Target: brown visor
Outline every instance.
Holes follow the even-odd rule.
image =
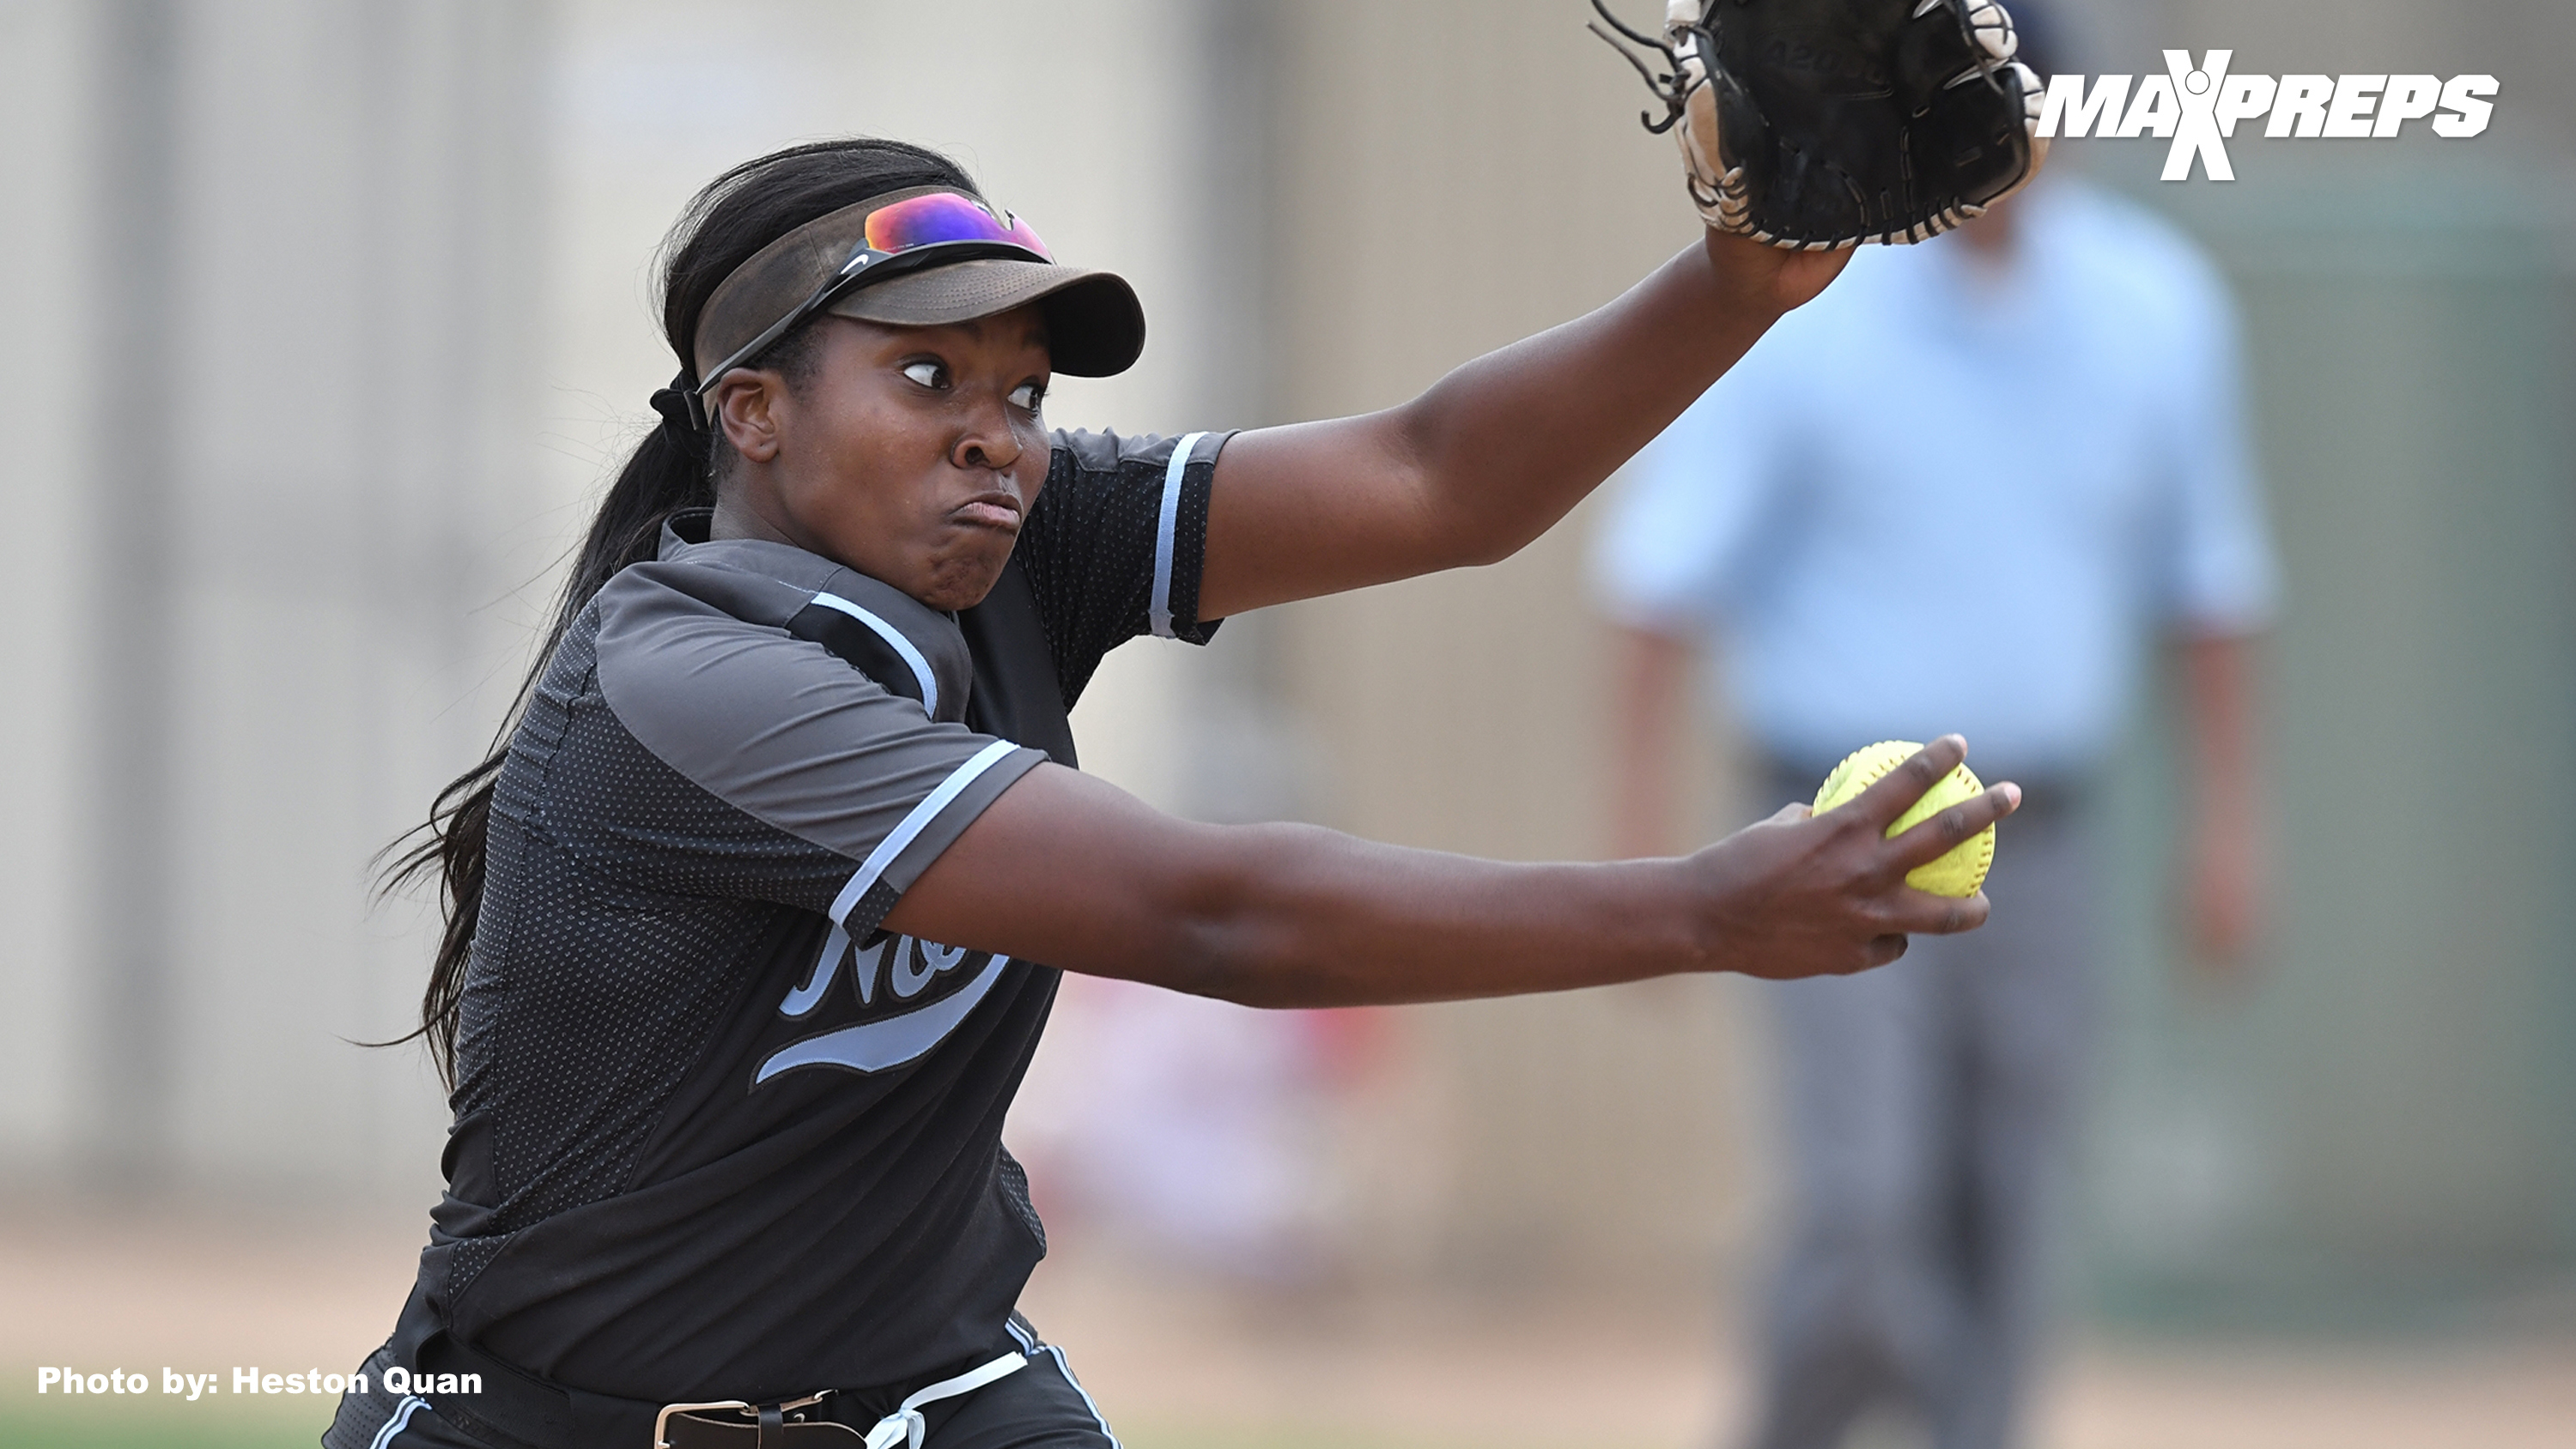
[[[692,351],[701,395],[734,367],[747,365],[808,318],[824,313],[895,325],[936,325],[972,320],[1036,304],[1046,320],[1053,370],[1077,376],[1108,376],[1125,370],[1141,353],[1145,328],[1141,307],[1130,284],[1113,273],[1058,265],[1026,224],[970,194],[942,186],[894,192],[828,214],[787,233],[744,262],[717,287],[702,312]]]

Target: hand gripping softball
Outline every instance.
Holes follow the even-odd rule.
[[[1671,69],[1659,74],[1621,47],[1668,111],[1647,129],[1677,135],[1691,196],[1708,226],[1789,249],[1837,250],[1865,242],[1912,243],[1952,229],[2029,182],[2048,148],[2037,132],[2043,84],[2016,56],[2018,41],[2008,14],[1995,0],[1668,0],[1667,28],[1660,39],[1631,30],[1593,0],[1603,19],[1629,39],[1662,55]]]

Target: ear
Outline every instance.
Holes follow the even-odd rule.
[[[787,395],[783,375],[775,370],[736,369],[719,381],[713,399],[717,423],[736,452],[749,461],[766,464],[777,456],[780,446],[775,408]]]

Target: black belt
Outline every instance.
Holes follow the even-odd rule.
[[[477,1374],[483,1390],[476,1394],[419,1394],[442,1419],[503,1449],[857,1449],[889,1449],[897,1443],[920,1449],[927,1426],[920,1409],[931,1403],[963,1395],[1016,1371],[1027,1362],[1024,1353],[1010,1353],[914,1389],[890,1413],[872,1414],[866,1406],[885,1397],[874,1391],[833,1391],[764,1403],[741,1400],[663,1403],[590,1392],[551,1383],[439,1332],[422,1344],[418,1359],[422,1374]]]

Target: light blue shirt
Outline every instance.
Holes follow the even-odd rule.
[[[1957,237],[1913,247],[1865,248],[1823,297],[1787,317],[1629,467],[1595,543],[1595,585],[1611,616],[1635,626],[1710,639],[1721,663],[1712,678],[1756,742],[1787,762],[1818,764],[1877,739],[1965,732],[1982,764],[2033,774],[2082,772],[2107,751],[2125,718],[2148,645],[2162,631],[2247,633],[2268,620],[2278,583],[2246,445],[2234,311],[2218,273],[2188,241],[2145,210],[2062,179],[2019,197],[2019,247],[2009,268],[1985,267]]]

